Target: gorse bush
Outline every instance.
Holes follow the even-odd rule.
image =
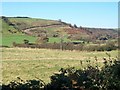
[[[81,69],[77,69],[73,67],[63,68],[60,69],[60,73],[56,73],[51,76],[50,79],[51,79],[50,83],[46,84],[41,80],[32,80],[24,81],[19,78],[19,82],[17,81],[11,82],[7,85],[1,85],[3,86],[2,90],[120,90],[120,60],[117,58],[111,58],[110,54],[106,53],[109,57],[109,59],[103,58],[104,62],[103,61],[104,65],[101,69],[96,63],[96,66],[94,67],[88,63],[91,61],[87,61],[88,65],[86,68]],[[83,64],[81,60],[80,63],[81,66]],[[95,57],[96,62],[97,61],[97,57]]]
[[[25,81],[20,78],[20,77],[17,77],[17,80],[13,81],[12,81],[7,85],[2,85],[2,90],[43,90],[43,86],[45,86],[45,83],[41,80],[35,80],[37,79],[31,80],[27,80]]]

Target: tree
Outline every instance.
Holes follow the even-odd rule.
[[[57,21],[62,22],[62,20],[60,19]]]
[[[69,23],[69,27],[73,28],[74,27],[70,24]]]
[[[28,44],[29,42],[29,40],[24,39],[24,44]]]
[[[74,24],[74,28],[78,28],[76,24]]]

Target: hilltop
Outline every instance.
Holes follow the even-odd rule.
[[[35,43],[37,39],[37,38],[42,37],[48,37],[49,39],[49,43],[60,42],[62,37],[64,42],[94,42],[104,40],[116,40],[117,38],[117,34],[118,34],[117,30],[113,29],[95,28],[83,27],[81,26],[79,27],[75,25],[72,25],[69,23],[64,22],[60,20],[55,20],[41,19],[37,18],[23,17],[8,17],[2,16],[0,19],[2,22],[2,30],[1,32],[3,36],[3,43],[2,45],[8,46],[12,46],[12,44],[13,42],[22,43],[24,39],[26,39],[30,41],[31,43]]]

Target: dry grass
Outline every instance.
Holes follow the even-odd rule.
[[[3,48],[2,50],[3,56],[2,54],[3,58],[2,57],[3,61],[8,60],[31,60],[29,61],[33,60],[37,60],[50,59],[61,59],[65,60],[63,59],[74,60],[83,60],[87,58],[94,58],[96,55],[99,59],[103,59],[102,58],[107,56],[106,53],[107,52],[91,52],[83,51],[85,52],[79,51],[66,51],[56,50],[46,49],[48,50],[44,49],[39,49],[23,48]],[[116,51],[112,51],[107,53],[110,53],[112,57],[113,57],[117,56],[118,52]]]
[[[108,57],[106,54],[106,52],[91,52],[71,51],[67,51],[44,49],[40,49],[22,48],[3,48],[2,51],[2,61],[3,79],[3,83],[9,83],[9,81],[14,80],[19,76],[20,77],[25,80],[30,79],[35,79],[35,77],[37,77],[42,79],[46,82],[48,82],[50,81],[49,78],[54,72],[58,72],[58,71],[61,67],[65,67],[72,66],[79,68],[82,68],[87,66],[87,64],[86,60],[91,60],[90,63],[91,64],[94,66],[99,62],[99,66],[103,65],[102,64],[102,61],[101,63],[103,57]],[[107,52],[111,54],[111,57],[116,57],[118,53],[117,51],[110,51],[112,52]],[[98,60],[98,62],[95,62],[94,57],[97,56]],[[83,66],[81,66],[80,61],[81,59],[83,62]]]

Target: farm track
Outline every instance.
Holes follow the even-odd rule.
[[[39,58],[39,60],[35,60],[35,61],[44,60],[81,60],[81,59],[69,58]],[[24,60],[29,61],[33,61],[31,60],[26,58],[21,60],[19,59],[10,59],[4,58],[6,59],[1,61],[13,61],[17,60],[24,61]],[[82,60],[83,60],[84,59],[82,59]]]
[[[41,61],[41,60],[45,60],[46,61],[46,60],[52,60],[53,61],[53,60],[56,60],[57,63],[57,60],[61,60],[64,61],[65,59],[66,61],[85,61],[86,62],[86,58],[82,58],[82,59],[75,59],[75,58],[40,58],[37,60],[37,59],[30,60],[29,58],[28,59],[26,58],[21,60],[19,59],[5,59],[5,60],[2,60],[2,62],[11,62],[12,61],[14,62],[14,61],[25,61],[26,63],[27,61],[32,61],[33,62],[33,61]],[[97,62],[104,62],[104,60],[100,59]],[[92,62],[93,62],[94,58],[90,58],[93,59]],[[96,62],[96,61],[95,62]]]
[[[22,30],[22,31],[27,33],[31,30],[32,30],[36,29],[41,28],[39,29],[44,28],[52,27],[55,26],[53,27],[58,26],[62,26],[62,24],[52,24],[50,25],[46,25],[40,26],[36,26],[25,29]]]

